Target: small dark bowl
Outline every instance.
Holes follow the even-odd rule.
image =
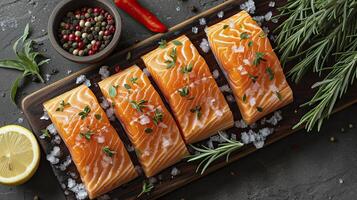
[[[80,63],[94,63],[104,59],[115,49],[119,41],[121,33],[122,25],[121,18],[119,13],[115,5],[112,1],[108,0],[64,0],[60,1],[53,11],[49,19],[48,24],[48,33],[50,41],[54,48],[59,53],[64,57],[72,61]],[[108,12],[114,17],[115,23],[115,32],[112,39],[108,45],[102,50],[93,55],[85,56],[76,56],[71,54],[62,48],[59,40],[57,31],[60,23],[68,11],[73,11],[78,8],[82,8],[83,7],[98,7],[102,8]]]

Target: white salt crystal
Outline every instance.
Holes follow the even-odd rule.
[[[222,131],[219,131],[219,137],[220,135],[219,139],[220,138],[218,142],[221,143],[226,142],[226,138],[227,140],[229,138],[227,133]]]
[[[268,5],[270,7],[275,7],[275,1],[270,1]]]
[[[113,108],[111,107],[107,109],[106,110],[106,114],[110,121],[114,121],[115,119],[114,114],[115,112]]]
[[[73,188],[76,184],[75,180],[71,179],[73,178],[68,178],[67,182],[68,180],[67,186],[69,189]]]
[[[217,13],[218,18],[223,18],[224,16],[224,11],[221,11]]]
[[[108,100],[103,97],[102,99],[102,103],[101,101],[100,106],[104,109],[106,109],[110,107],[109,102],[107,101]]]
[[[254,97],[250,97],[252,98],[249,98],[249,102],[250,106],[254,106],[256,103],[256,99]]]
[[[199,33],[198,32],[198,28],[195,26],[192,27],[192,32],[195,34]]]
[[[272,16],[272,12],[270,11],[269,11],[265,14],[264,19],[265,17],[265,21],[270,21]]]
[[[46,159],[52,164],[57,164],[59,163],[59,159],[58,156],[59,158],[61,151],[60,153],[60,148],[58,146],[54,146],[52,150],[48,155],[47,153]]]
[[[150,123],[150,118],[144,114],[140,116],[139,117],[139,122],[141,125],[145,125]]]
[[[178,6],[176,8],[177,13],[178,12],[182,9]]]
[[[228,95],[226,96],[227,100],[227,101],[231,102],[235,102],[235,100],[233,96],[232,95]]]
[[[262,148],[264,145],[264,140],[257,140],[253,142],[254,146],[258,149]]]
[[[65,161],[63,162],[59,165],[59,169],[62,171],[65,171],[67,168],[72,162],[72,160],[70,156],[67,156]]]
[[[278,122],[282,120],[282,118],[281,111],[278,111],[274,112],[273,116],[265,121],[268,123],[274,125],[274,126],[278,124]]]
[[[127,145],[127,150],[128,152],[132,152],[136,150],[135,149],[132,145]]]
[[[236,134],[231,134],[231,140],[235,140],[236,142],[237,138]]]
[[[85,75],[81,75],[77,77],[76,80],[76,84],[81,84],[85,82],[87,80]]]
[[[209,44],[206,38],[203,38],[200,44],[201,45],[199,45],[203,52],[208,53],[210,49]]]
[[[169,139],[165,138],[163,138],[162,143],[162,147],[165,148],[171,145],[171,141]]]
[[[264,26],[262,28],[264,33],[267,34],[269,34],[270,31],[268,27]]]
[[[60,144],[61,143],[61,139],[60,136],[56,135],[55,134],[55,138],[54,136],[52,142],[55,144]]]
[[[274,23],[278,23],[278,19],[277,18],[273,18],[271,21]]]
[[[219,142],[221,140],[219,135],[217,134],[218,135],[214,135],[210,137],[210,140],[213,142]]]
[[[229,27],[231,28],[235,28],[235,21],[231,19],[229,21]]]
[[[241,139],[244,144],[249,144],[250,142],[249,136],[246,132],[242,132],[241,135]]]
[[[50,79],[51,75],[49,74],[45,74],[45,80],[47,83]]]
[[[250,65],[250,61],[247,59],[243,59],[243,63],[246,65]]]
[[[84,82],[84,86],[85,85],[88,87],[92,86],[91,85],[91,84],[90,80],[86,79]]]
[[[241,120],[235,121],[235,127],[240,128],[247,128],[248,126],[244,121],[242,118]]]
[[[17,122],[21,124],[22,122],[23,124],[24,119],[21,117],[17,119]]]
[[[244,51],[244,46],[240,46],[238,47],[235,45],[232,46],[232,51],[235,53],[243,53]]]
[[[146,75],[146,76],[150,77],[148,76],[151,76],[149,70],[148,72],[147,68],[144,68],[143,71]]]
[[[105,138],[103,136],[99,136],[98,138],[97,136],[97,141],[100,145],[101,144],[105,142]]]
[[[173,167],[171,171],[171,175],[174,176],[176,176],[180,174],[180,170],[179,170],[175,167]]]
[[[211,139],[207,141],[207,147],[211,149],[214,149],[213,143]]]
[[[47,111],[44,110],[43,114],[40,118],[40,120],[49,120],[49,117]]]
[[[255,4],[256,3],[252,0],[249,0],[240,5],[240,9],[243,10],[244,10],[251,14],[254,14],[256,9]]]
[[[215,109],[215,114],[218,118],[219,117],[223,116],[223,112],[221,110],[217,109],[216,111]]]
[[[67,70],[67,74],[71,74],[72,72],[72,70]]]
[[[249,124],[249,128],[252,128],[253,129],[257,127],[257,125],[258,124],[254,123],[250,125]]]
[[[49,125],[45,128],[49,131],[50,134],[55,135],[57,134],[57,131],[53,123]]]
[[[102,66],[99,70],[99,74],[101,75],[101,79],[104,79],[110,76],[110,71],[107,69],[110,67],[106,66]]]
[[[228,85],[226,84],[224,85],[219,87],[220,91],[225,92],[232,93],[232,91]]]
[[[270,128],[266,128],[268,127],[264,128],[263,128],[259,130],[259,134],[263,136],[264,138],[273,133],[274,129]]]
[[[200,18],[199,20],[199,24],[202,25],[206,25],[206,19],[204,18]]]
[[[216,68],[212,73],[213,78],[216,79],[219,77],[219,72]]]

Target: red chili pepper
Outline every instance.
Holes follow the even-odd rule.
[[[165,32],[167,31],[167,27],[159,21],[159,19],[149,11],[140,5],[137,1],[138,0],[114,0],[115,4],[134,18],[139,22],[145,26],[150,30],[154,32],[158,32],[160,33]]]

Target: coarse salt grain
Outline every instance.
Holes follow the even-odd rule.
[[[231,95],[227,95],[226,97],[227,101],[231,102],[235,102],[235,100],[233,96]]]
[[[86,79],[84,82],[84,86],[85,85],[88,87],[92,86],[91,85],[91,84],[90,80]]]
[[[248,126],[244,121],[242,118],[241,120],[235,121],[235,127],[240,128],[247,128]]]
[[[107,69],[110,67],[106,66],[102,66],[99,70],[99,75],[100,73],[101,77],[102,80],[110,76],[110,71]]]
[[[256,9],[255,4],[256,3],[252,0],[249,0],[240,5],[240,9],[243,10],[244,10],[251,14],[254,14]]]
[[[53,137],[53,140],[51,142],[55,144],[60,144],[61,143],[61,139],[59,135],[55,135],[55,137]]]
[[[212,73],[213,78],[216,79],[219,77],[219,72],[216,68]]]
[[[221,92],[225,92],[232,93],[232,91],[228,85],[226,84],[224,85],[219,87],[219,88]]]
[[[107,109],[106,110],[106,114],[110,121],[114,121],[115,119],[114,114],[115,112],[113,108],[111,107]]]
[[[206,25],[206,19],[204,18],[200,18],[199,20],[199,24],[202,25]]]
[[[72,160],[70,156],[69,155],[65,158],[67,159],[59,165],[59,169],[62,171],[65,171],[67,168],[72,162]]]
[[[144,114],[140,116],[139,117],[139,122],[141,125],[145,125],[150,123],[150,118]]]
[[[85,75],[81,75],[77,77],[76,80],[76,84],[79,85],[77,84],[82,84],[83,83],[87,80]]]
[[[101,144],[105,142],[105,140],[104,136],[101,136],[97,137],[97,141],[100,145]]]
[[[203,52],[208,53],[210,49],[209,44],[206,38],[203,38],[200,44],[201,45],[199,45]]]
[[[250,61],[247,59],[243,59],[243,63],[246,65],[250,65]]]
[[[250,106],[254,106],[256,103],[256,99],[253,97],[252,96],[249,100],[249,102]]]
[[[102,103],[101,101],[100,106],[104,109],[106,109],[110,107],[110,105],[108,101],[108,100],[103,97],[102,98]]]
[[[198,28],[195,26],[192,27],[192,32],[195,34],[199,33],[198,32]]]
[[[53,123],[49,125],[45,128],[49,131],[50,134],[55,135],[57,134],[57,131]]]
[[[265,17],[265,21],[270,21],[272,16],[272,12],[270,11],[269,11],[265,14],[264,19]]]
[[[232,46],[232,51],[235,53],[243,53],[244,51],[244,46],[240,46],[238,47],[235,45]]]
[[[176,176],[180,174],[180,170],[179,170],[175,167],[173,167],[171,171],[171,175],[174,176]]]
[[[275,1],[270,1],[268,5],[270,7],[275,7]]]
[[[46,158],[51,164],[55,164],[54,165],[59,163],[59,159],[58,156],[59,158],[61,151],[60,153],[60,148],[58,146],[54,146],[52,150],[49,154],[47,154]]]
[[[207,141],[207,147],[211,149],[214,149],[214,146],[212,140],[211,139]]]
[[[224,11],[219,11],[217,14],[218,19],[219,18],[223,18],[224,16]]]
[[[44,109],[43,114],[40,118],[40,120],[49,120],[49,117],[47,111],[46,112]]]

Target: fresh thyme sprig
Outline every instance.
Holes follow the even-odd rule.
[[[146,193],[150,192],[154,187],[154,185],[149,182],[143,181],[142,190],[138,195],[137,197],[139,197]]]
[[[357,16],[357,1],[353,0],[316,0],[312,1],[306,0],[289,0],[281,9],[281,13],[278,17],[283,17],[287,19],[278,27],[277,48],[281,54],[281,62],[285,63],[291,60],[297,62],[288,73],[295,82],[299,82],[308,73],[312,71],[322,77],[322,80],[314,84],[312,88],[317,89],[312,99],[303,105],[312,107],[301,119],[299,123],[294,128],[305,124],[305,128],[310,132],[316,125],[319,131],[324,120],[331,114],[337,100],[345,94],[348,88],[357,78],[356,58],[357,44],[357,23],[354,23]]]
[[[42,60],[38,62],[38,57],[42,54],[34,51],[32,47],[33,41],[34,40],[28,39],[30,32],[29,24],[27,24],[25,28],[22,36],[16,40],[13,46],[13,50],[16,56],[16,59],[8,59],[0,60],[0,68],[15,69],[23,72],[23,74],[16,78],[11,88],[11,98],[14,103],[16,95],[21,80],[22,79],[28,76],[32,76],[36,77],[43,83],[44,81],[40,73],[39,67],[44,64],[48,63],[50,59]],[[18,46],[20,41],[22,45],[19,49]]]
[[[219,133],[220,137],[221,137],[227,142],[219,144],[217,148],[213,149],[211,149],[205,146],[199,147],[198,147],[191,145],[190,146],[199,153],[197,154],[192,155],[188,156],[188,158],[187,162],[200,161],[197,167],[196,172],[198,172],[202,166],[200,173],[203,174],[210,164],[214,162],[216,160],[223,156],[226,156],[226,159],[227,163],[230,155],[230,154],[236,150],[241,148],[244,144],[238,141],[229,139],[224,137],[223,137],[221,133]]]

